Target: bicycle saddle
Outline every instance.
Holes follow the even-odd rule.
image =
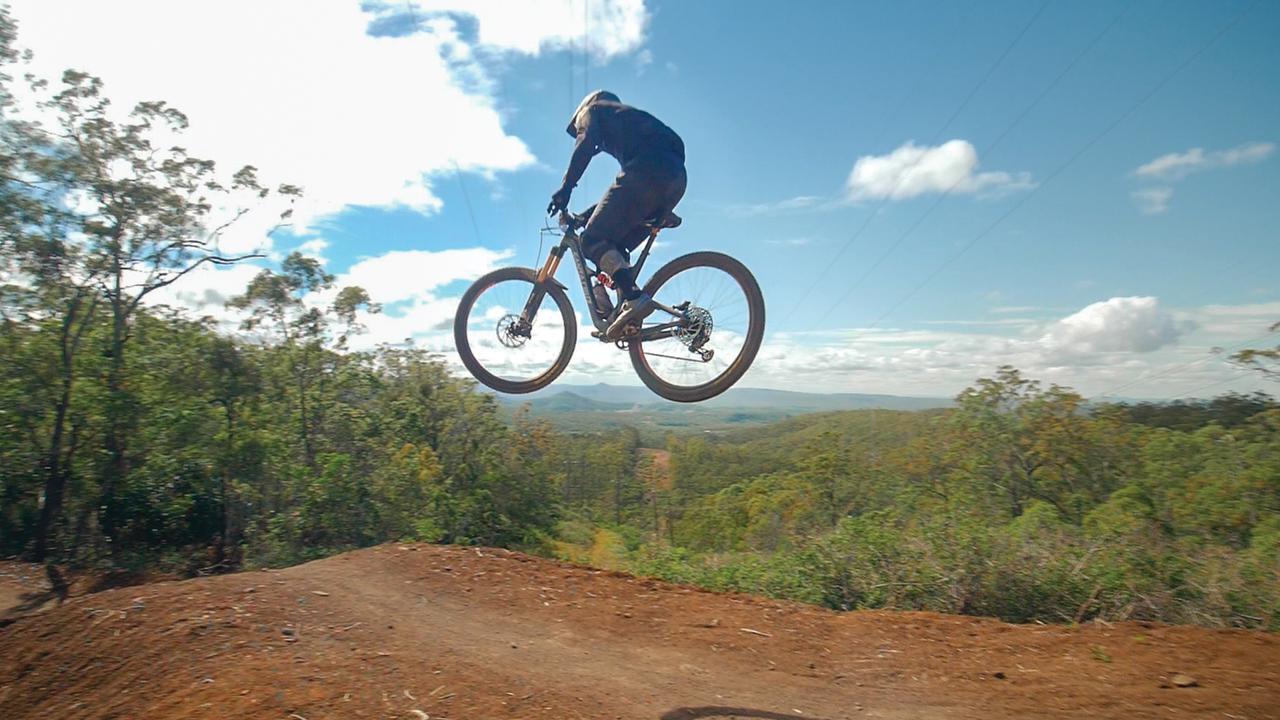
[[[677,215],[672,211],[668,210],[651,219],[645,221],[644,225],[652,229],[661,229],[678,227],[682,222],[682,218]]]

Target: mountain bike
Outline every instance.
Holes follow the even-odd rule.
[[[579,231],[590,215],[561,211],[558,219],[560,242],[551,249],[542,268],[510,267],[491,271],[468,288],[459,302],[453,326],[456,348],[464,365],[479,382],[502,393],[531,393],[549,385],[566,369],[577,345],[578,321],[564,285],[554,278],[565,253],[571,254],[597,340],[628,352],[633,368],[644,384],[659,396],[677,402],[699,402],[723,393],[743,376],[755,358],[764,334],[765,308],[760,287],[748,269],[736,259],[718,252],[697,252],[681,256],[659,268],[642,288],[653,297],[655,310],[641,323],[627,325],[611,335],[607,333],[617,299],[605,272],[590,273],[584,259]],[[669,212],[644,224],[648,234],[634,267],[638,279],[660,231],[678,226],[682,219]]]

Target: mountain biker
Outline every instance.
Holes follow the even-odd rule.
[[[576,109],[566,130],[576,142],[561,188],[552,195],[547,211],[550,215],[567,208],[572,191],[594,155],[603,150],[619,162],[621,170],[592,212],[581,234],[583,253],[612,279],[623,300],[606,332],[607,336],[616,336],[627,324],[639,322],[653,310],[653,299],[637,287],[628,254],[644,240],[644,222],[663,216],[674,208],[685,192],[686,180],[684,143],[676,133],[649,113],[621,103],[615,93],[599,90],[587,95]]]

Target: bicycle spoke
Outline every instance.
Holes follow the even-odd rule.
[[[667,383],[681,387],[695,387],[708,383],[724,373],[744,350],[751,314],[745,290],[733,276],[721,269],[713,267],[692,267],[674,276],[656,292],[655,299],[667,306],[676,307],[688,302],[687,312],[693,316],[708,315],[712,326],[708,338],[693,337],[686,331],[685,337],[673,337],[645,342],[639,347],[645,361],[655,376]],[[650,325],[671,322],[664,314],[663,319]],[[711,358],[705,358],[699,351],[711,351]]]
[[[466,329],[467,341],[476,360],[489,372],[499,379],[515,382],[528,381],[548,371],[555,363],[560,353],[566,329],[558,308],[548,295],[543,297],[531,325],[522,322],[521,315],[534,287],[528,280],[506,280],[485,289],[477,298],[469,315]]]

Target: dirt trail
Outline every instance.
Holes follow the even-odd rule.
[[[1249,718],[1280,718],[1280,638],[1268,634],[1127,623],[1084,627],[1016,626],[974,618],[891,612],[840,613],[746,596],[717,594],[495,550],[392,544],[291,568],[116,589],[77,598],[0,630],[0,718],[269,718],[276,720],[339,718],[633,718],[679,720],[698,718]],[[1174,687],[1175,672],[1194,677],[1195,687]]]
[[[671,453],[667,450],[647,448],[639,448],[642,472],[646,481],[652,489],[663,490],[672,490],[673,480],[671,472]]]

